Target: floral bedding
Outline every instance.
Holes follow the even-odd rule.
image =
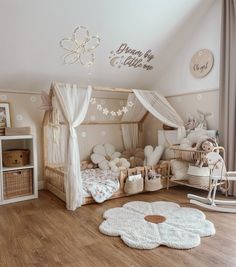
[[[110,198],[113,194],[114,193],[119,190],[120,185],[119,182],[119,172],[114,172],[110,170],[92,169],[89,169],[82,171],[83,191],[85,196],[91,195],[94,199],[96,202],[101,203]]]

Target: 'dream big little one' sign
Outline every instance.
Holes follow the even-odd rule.
[[[153,70],[153,66],[149,63],[153,60],[154,56],[151,49],[149,49],[146,51],[137,50],[129,47],[126,43],[122,43],[118,49],[110,52],[110,56],[109,57],[110,61],[110,65],[113,67],[121,68],[123,66],[132,67],[136,69],[137,68],[141,68],[145,70]]]

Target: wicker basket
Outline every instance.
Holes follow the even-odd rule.
[[[124,192],[128,194],[136,194],[142,192],[144,188],[143,183],[143,178],[142,178],[135,180],[131,181],[127,178],[125,182],[124,188]]]
[[[153,171],[149,171],[149,174],[148,172],[145,178],[145,191],[155,191],[159,190],[163,188],[161,180],[161,175],[156,173],[156,172],[152,170]],[[150,177],[151,174],[151,176],[155,175],[155,177]],[[150,178],[152,179],[149,179]]]
[[[3,166],[8,167],[18,167],[23,166],[29,164],[30,155],[30,151],[27,149],[15,150],[9,150],[3,151]]]
[[[3,176],[4,180],[4,199],[8,199],[18,197],[20,196],[31,195],[33,191],[32,188],[32,169],[25,169],[21,170],[4,172]]]
[[[188,181],[190,185],[202,187],[208,187],[209,185],[209,177],[205,176],[198,176],[192,175],[188,175]]]

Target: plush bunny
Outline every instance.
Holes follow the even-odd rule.
[[[145,160],[145,165],[150,166],[152,166],[158,163],[164,151],[164,147],[160,146],[157,146],[154,150],[153,147],[150,145],[149,145],[144,148]]]

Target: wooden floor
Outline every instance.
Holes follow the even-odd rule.
[[[185,206],[190,206],[185,194],[191,192],[202,193],[199,191],[181,187],[176,187],[169,190],[162,190],[156,193],[141,194],[135,196],[112,200],[106,202],[102,204],[95,204],[84,206],[74,212],[70,212],[65,209],[64,203],[48,192],[42,190],[39,195],[39,199],[35,200],[12,204],[0,207],[0,266],[18,267],[39,266],[77,266],[81,267],[100,266],[104,267],[109,266],[115,267],[136,266],[174,267],[175,266],[199,267],[218,266],[231,267],[236,266],[236,214],[226,214],[209,211],[204,211],[208,219],[214,223],[216,228],[216,236],[210,237],[202,238],[200,247],[189,250],[178,250],[165,247],[162,246],[152,250],[137,250],[129,248],[121,241],[119,237],[111,237],[103,235],[98,231],[98,227],[102,220],[102,213],[109,208],[119,206],[129,201],[135,200],[152,201],[160,200],[173,201]]]

